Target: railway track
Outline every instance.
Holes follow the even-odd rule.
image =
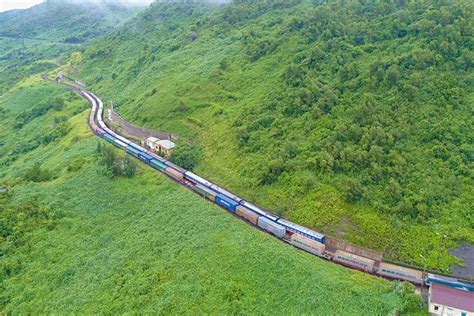
[[[49,79],[47,75],[42,75],[43,79],[66,87],[86,99],[92,106],[88,124],[92,132],[107,141],[167,176],[176,183],[197,194],[209,201],[228,211],[233,216],[244,221],[262,231],[278,237],[279,240],[318,257],[358,270],[392,280],[408,281],[420,287],[427,286],[436,283],[447,285],[469,291],[474,291],[474,284],[457,278],[427,273],[418,269],[385,262],[381,253],[337,240],[291,222],[238,197],[230,192],[176,165],[138,145],[111,130],[105,123],[103,119],[104,111],[103,103],[95,94],[80,87],[71,84],[57,82]]]

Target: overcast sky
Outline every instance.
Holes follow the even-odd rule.
[[[36,4],[38,4],[44,1],[45,0],[0,0],[0,12],[9,11],[7,10],[15,9],[28,8]]]
[[[0,0],[0,12],[2,12],[14,9],[23,9],[28,8],[34,5],[46,1],[44,0]],[[119,4],[127,6],[146,6],[150,4],[153,0],[71,0],[75,3],[95,3],[99,4],[104,3],[112,3]]]

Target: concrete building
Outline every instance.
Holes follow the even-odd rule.
[[[156,143],[156,150],[161,152],[165,154],[166,155],[171,155],[172,151],[176,144],[169,140],[161,140]]]
[[[450,287],[437,284],[431,284],[429,291],[429,311],[431,315],[454,316],[474,316],[474,292],[471,292],[457,289]]]
[[[158,138],[154,137],[150,137],[146,139],[146,145],[149,149],[156,150],[155,147],[156,145],[155,144],[160,141]]]
[[[176,144],[169,140],[161,140],[155,137],[150,137],[146,139],[146,146],[150,149],[156,152],[162,153],[168,156],[171,155],[172,151]]]

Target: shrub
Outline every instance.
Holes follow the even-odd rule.
[[[45,182],[50,180],[53,178],[52,173],[50,170],[41,168],[41,164],[39,163],[35,163],[33,167],[27,171],[24,177],[27,180],[35,182]]]
[[[137,166],[135,162],[131,160],[127,154],[122,159],[117,155],[113,147],[108,145],[102,145],[99,141],[97,151],[100,155],[100,165],[98,169],[98,173],[108,177],[121,176],[125,176],[131,178],[136,174],[137,170]]]
[[[171,156],[170,160],[174,163],[186,169],[191,170],[197,165],[201,157],[200,151],[194,146],[190,145],[182,145],[175,148]]]

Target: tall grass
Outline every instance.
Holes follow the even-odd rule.
[[[32,81],[30,86],[23,86],[8,93],[0,99],[0,108],[5,110],[0,132],[9,152],[40,136],[56,114],[50,111],[22,127],[30,131],[21,138],[10,132],[19,105],[17,100],[24,100],[23,108],[34,107],[36,102],[50,97],[64,98],[66,107],[61,111],[70,115],[67,121],[71,128],[67,134],[46,145],[18,155],[17,159],[2,168],[0,182],[9,185],[10,195],[2,198],[2,217],[18,231],[25,230],[23,235],[13,234],[1,239],[1,246],[4,254],[1,261],[0,310],[14,314],[61,313],[79,313],[242,314],[389,314],[398,309],[407,312],[419,311],[413,296],[397,283],[392,283],[338,266],[297,250],[251,227],[141,164],[139,173],[132,178],[120,177],[110,178],[99,173],[101,165],[96,150],[99,139],[89,132],[86,123],[88,110],[72,115],[86,103],[53,86],[45,86],[43,82]],[[44,226],[42,221],[25,221],[17,216],[33,198],[36,208],[46,210],[37,214],[54,214],[54,225]],[[37,162],[53,173],[53,177],[41,182],[29,181],[24,175]],[[21,244],[16,244],[12,236],[21,236]]]

